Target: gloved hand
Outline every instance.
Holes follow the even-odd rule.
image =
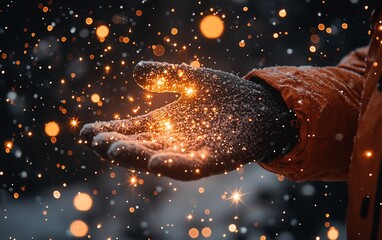
[[[191,180],[226,172],[237,168],[248,162],[266,160],[279,154],[284,150],[287,142],[284,123],[281,118],[288,111],[264,85],[240,78],[232,74],[220,71],[203,68],[196,68],[184,64],[180,65],[154,62],[139,62],[134,70],[134,77],[138,85],[151,92],[173,92],[180,93],[181,97],[174,102],[144,115],[128,119],[103,122],[97,122],[84,125],[80,133],[81,139],[102,158],[115,164],[140,171],[147,171],[181,180]]]

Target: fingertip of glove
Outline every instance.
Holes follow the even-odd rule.
[[[85,144],[90,145],[91,145],[93,139],[97,134],[97,132],[94,126],[94,123],[88,123],[84,125],[83,126],[81,130],[80,129],[79,137]]]

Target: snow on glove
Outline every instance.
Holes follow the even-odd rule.
[[[155,62],[139,62],[134,70],[134,78],[139,86],[151,92],[173,92],[180,93],[181,97],[174,102],[147,114],[129,119],[90,123],[83,126],[80,135],[84,142],[102,158],[115,164],[139,171],[147,171],[181,180],[192,180],[233,170],[251,161],[268,161],[270,156],[278,155],[284,149],[286,140],[284,124],[281,117],[286,111],[264,85],[243,79],[225,72],[204,68],[197,68],[184,64],[179,65]]]

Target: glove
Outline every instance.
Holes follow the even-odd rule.
[[[128,119],[85,124],[80,133],[80,138],[103,159],[115,164],[139,171],[146,171],[180,180],[193,180],[216,174],[226,173],[252,161],[268,161],[286,150],[288,143],[288,131],[283,116],[289,114],[288,110],[271,91],[269,86],[240,78],[230,73],[204,68],[197,68],[184,64],[179,65],[155,62],[139,62],[134,69],[134,78],[139,86],[151,92],[175,92],[181,94],[180,98],[174,102],[144,115]]]

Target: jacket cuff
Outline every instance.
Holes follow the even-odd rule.
[[[250,79],[255,76],[263,80],[270,86],[280,93],[287,106],[296,113],[299,129],[299,141],[286,155],[277,157],[271,162],[258,164],[269,171],[285,176],[294,181],[333,180],[347,180],[353,141],[356,130],[364,79],[362,75],[341,67],[322,67],[324,68],[306,66],[302,67],[281,66],[253,70],[243,78]]]

